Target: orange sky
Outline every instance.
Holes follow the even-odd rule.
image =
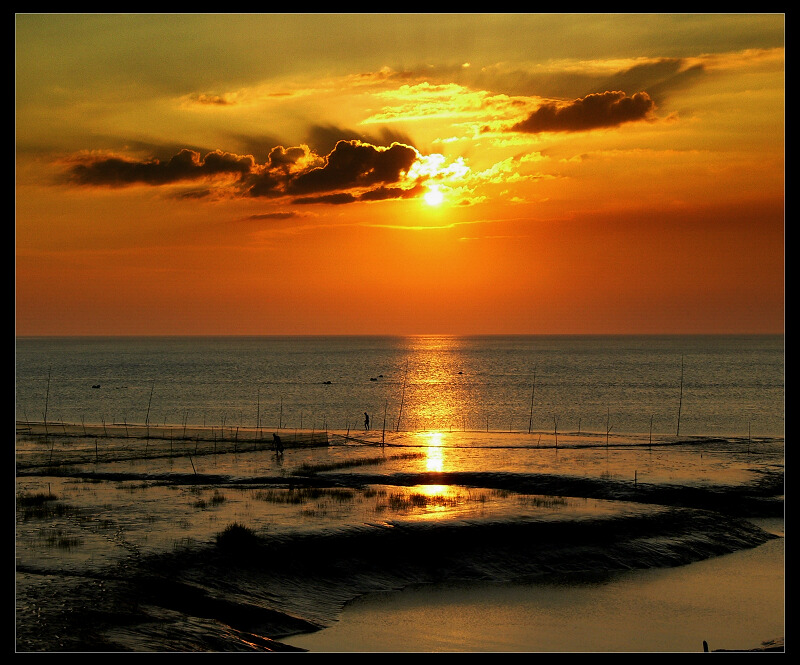
[[[784,15],[19,15],[16,27],[16,335],[219,334],[415,334],[782,333],[784,329]]]

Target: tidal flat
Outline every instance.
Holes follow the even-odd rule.
[[[353,603],[425,590],[537,585],[596,577],[654,573],[685,567],[702,575],[702,565],[767,546],[782,537],[784,470],[784,440],[601,434],[444,431],[393,432],[266,430],[18,422],[16,490],[16,651],[153,651],[186,652],[315,650],[313,638],[338,623]],[[783,607],[774,598],[767,607],[754,607],[773,632],[743,644],[715,643],[712,618],[706,631],[716,648],[757,649],[760,641],[783,640]],[[628,650],[617,641],[572,636],[560,647],[531,640],[532,650]],[[518,650],[525,640],[472,641],[466,632],[444,650]],[[440,649],[421,639],[429,627],[403,619],[403,650]],[[383,644],[346,642],[335,650],[397,650],[388,638]],[[667,636],[650,649],[682,651],[686,642]],[[719,592],[708,601],[722,613],[727,599]],[[493,607],[501,614],[510,597],[501,594]],[[521,621],[512,630],[528,634],[536,628]],[[763,570],[749,565],[754,585]],[[276,449],[272,433],[279,435],[283,452]]]

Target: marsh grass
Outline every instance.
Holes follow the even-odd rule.
[[[83,541],[80,537],[72,536],[60,529],[54,529],[52,530],[47,530],[42,532],[41,536],[47,546],[70,550],[83,544]]]
[[[283,504],[302,504],[312,501],[317,501],[321,499],[329,498],[342,503],[356,499],[356,494],[355,490],[336,488],[322,488],[305,487],[293,489],[275,489],[259,490],[254,493],[254,498],[270,503]]]
[[[244,547],[250,547],[258,543],[258,538],[255,532],[248,527],[237,522],[233,522],[216,535],[216,543],[218,547],[225,549],[236,549]]]
[[[409,494],[393,493],[388,495],[386,506],[391,510],[396,511],[402,511],[417,508],[440,507],[455,507],[463,502],[463,497],[455,495],[428,495],[414,492]]]
[[[21,493],[17,495],[17,505],[23,507],[39,506],[47,502],[56,500],[57,496],[50,492],[39,492],[35,493]]]
[[[525,506],[540,508],[550,508],[563,507],[569,504],[565,497],[551,496],[520,496],[518,499],[519,503]]]
[[[193,504],[194,507],[200,509],[205,509],[211,506],[218,506],[226,501],[226,497],[219,490],[215,489],[211,497],[207,499],[202,497],[198,498]]]
[[[57,496],[49,492],[39,492],[37,493],[21,493],[17,495],[17,511],[23,521],[31,519],[45,519],[78,514],[78,509],[74,507],[57,500]]]

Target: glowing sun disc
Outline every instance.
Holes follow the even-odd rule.
[[[442,192],[436,187],[431,187],[424,195],[424,199],[427,204],[431,206],[436,206],[442,203],[444,196]]]

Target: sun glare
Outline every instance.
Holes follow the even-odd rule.
[[[431,206],[437,206],[441,204],[444,200],[444,196],[441,190],[436,186],[431,186],[428,190],[424,195],[424,199],[427,204]]]

